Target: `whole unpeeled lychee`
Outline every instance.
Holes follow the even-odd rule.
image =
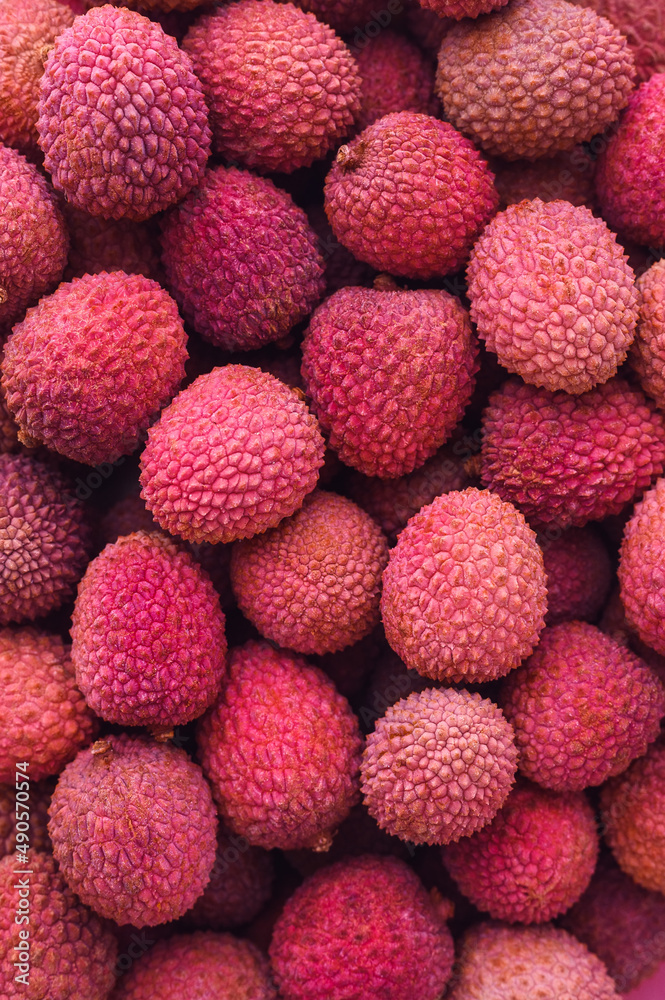
[[[568,149],[604,130],[627,104],[633,87],[634,60],[625,37],[607,20],[564,0],[515,0],[506,7],[478,20],[464,20],[446,33],[439,54],[437,88],[446,116],[453,125],[487,152],[508,159],[535,159]]]
[[[302,373],[313,408],[329,438],[329,443],[343,462],[370,476],[396,478],[413,471],[434,454],[452,432],[463,413],[473,390],[477,353],[467,313],[457,298],[442,290],[402,291],[389,287],[385,289],[343,288],[325,301],[313,315],[303,343]]]
[[[345,859],[311,876],[289,899],[275,926],[270,948],[270,959],[280,994],[285,1000],[347,1000],[380,996],[386,1000],[398,1000],[418,996],[419,1000],[438,1000],[451,974],[454,955],[452,938],[446,924],[446,903],[433,901],[414,872],[396,858],[365,855],[358,858]]]
[[[324,263],[304,212],[294,204],[290,196],[270,181],[233,168],[216,167],[206,173],[200,185],[162,221],[162,257],[169,285],[187,318],[203,337],[226,350],[250,350],[287,336],[294,325],[307,316],[322,294]]]
[[[538,198],[510,206],[491,221],[473,248],[467,271],[472,318],[480,335],[504,367],[534,385],[579,395],[613,376],[624,361],[635,334],[638,312],[635,276],[618,241],[602,220],[594,217],[588,208],[559,200],[546,203]]]
[[[410,695],[389,707],[367,739],[361,772],[365,805],[383,830],[415,844],[446,844],[473,833],[492,820],[505,801],[513,783],[518,760],[513,731],[500,709],[490,701],[464,690],[430,688]]]
[[[630,365],[637,374],[643,389],[658,405],[661,409],[665,408],[665,260],[658,260],[638,278],[637,285],[639,300],[639,320],[637,334],[630,353]]]
[[[229,659],[229,674],[218,700],[198,725],[198,745],[203,768],[211,783],[219,811],[227,827],[246,838],[251,844],[268,848],[295,849],[305,847],[323,851],[329,846],[332,834],[357,800],[361,741],[357,722],[347,703],[324,673],[297,655],[271,647],[267,643],[251,641],[233,651]]]
[[[413,112],[401,112],[387,115],[368,127],[350,143],[340,148],[325,185],[326,211],[336,237],[359,259],[381,270],[411,278],[428,278],[445,275],[458,269],[465,263],[473,243],[497,207],[498,199],[491,172],[472,144],[446,122]]]
[[[619,578],[622,600],[628,622],[637,632],[641,640],[660,654],[665,654],[665,593],[663,587],[663,562],[665,555],[665,479],[660,479],[637,506],[625,529],[620,552]]]
[[[544,565],[547,578],[547,607],[546,624],[553,625],[565,621],[575,620],[594,621],[604,606],[612,584],[613,568],[607,548],[599,535],[589,527],[581,528],[571,528],[550,540],[544,537],[540,542],[543,551]]]
[[[360,78],[357,65],[348,48],[329,26],[290,3],[277,3],[272,0],[244,0],[216,8],[202,16],[189,30],[182,44],[203,87],[208,107],[215,151],[257,170],[290,172],[322,158],[350,131],[360,110]]]
[[[157,925],[184,915],[207,885],[215,857],[217,820],[209,787],[197,765],[181,750],[170,744],[124,735],[110,735],[80,753],[62,772],[50,804],[49,833],[58,865],[69,886],[82,901],[103,916],[139,927]]]
[[[520,512],[491,492],[472,488],[440,496],[414,516],[401,532],[383,576],[382,613],[387,640],[406,664],[425,675],[436,679],[483,681],[503,676],[519,664],[534,647],[543,628],[546,609],[546,581],[542,555],[533,533]]]
[[[361,109],[357,128],[363,129],[387,114],[404,111],[435,115],[438,109],[438,102],[434,94],[434,68],[430,59],[407,37],[389,29],[381,32],[358,51],[356,57],[362,81],[361,90]]]
[[[228,365],[201,376],[176,397],[149,432],[147,445],[141,457],[141,482],[146,505],[162,528],[191,541],[227,542],[249,537],[274,526],[297,510],[316,484],[325,448],[317,423],[298,392],[261,370],[240,365]]]
[[[75,19],[73,25],[59,35],[49,56],[41,82],[38,128],[40,146],[55,187],[76,207],[105,218],[125,218],[141,221],[176,202],[200,181],[210,150],[210,133],[203,91],[188,58],[158,24],[135,12],[106,5]]]

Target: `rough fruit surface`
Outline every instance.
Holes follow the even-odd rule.
[[[473,833],[491,820],[503,805],[512,786],[517,765],[517,752],[512,728],[499,708],[488,700],[464,690],[430,688],[410,695],[389,707],[368,737],[361,769],[362,789],[366,806],[381,828],[402,839],[418,844],[446,844]]]
[[[659,0],[575,0],[582,6],[591,7],[599,14],[611,21],[627,38],[634,56],[638,79],[647,80],[655,73],[665,71],[665,12]]]
[[[180,917],[190,908],[207,884],[215,856],[217,819],[209,788],[198,766],[181,750],[170,744],[124,734],[108,736],[80,754],[63,770],[51,801],[49,828],[54,854],[66,882],[81,900],[102,916],[137,927],[152,926]]]
[[[449,124],[418,113],[402,112],[384,116],[340,149],[325,184],[326,211],[337,239],[359,259],[380,270],[405,277],[426,279],[451,273],[463,265],[475,240],[497,207],[498,199],[491,172],[473,145]]]
[[[182,43],[202,84],[208,106],[215,152],[257,170],[290,172],[320,159],[349,132],[360,110],[360,80],[357,64],[346,46],[330,27],[290,3],[276,3],[271,0],[241,0],[203,15],[190,30]]]
[[[498,159],[491,160],[491,168],[495,175],[495,185],[500,197],[500,208],[526,200],[539,198],[544,202],[562,200],[576,206],[595,207],[594,173],[595,161],[586,151],[584,146],[578,145],[567,151],[534,161],[522,160],[508,162]]]
[[[425,10],[431,10],[442,18],[452,18],[459,20],[466,18],[474,18],[505,6],[509,0],[417,0]]]
[[[229,675],[218,700],[198,725],[198,742],[203,768],[211,783],[219,811],[227,827],[246,838],[253,845],[264,847],[327,849],[334,831],[358,799],[358,774],[361,740],[357,722],[346,701],[322,671],[309,665],[302,657],[261,642],[251,641],[233,651],[229,659]]]
[[[31,446],[41,443],[71,459],[91,465],[112,462],[135,449],[153,417],[172,399],[185,375],[186,336],[175,302],[156,282],[142,276],[118,272],[89,275],[64,284],[29,311],[24,320],[16,326],[5,347],[2,373],[8,407],[20,429],[20,439]]]
[[[638,278],[637,285],[639,300],[639,318],[638,331],[630,355],[630,364],[638,376],[643,390],[653,399],[661,409],[665,407],[665,261],[660,260],[655,263]]]
[[[431,678],[459,681],[487,680],[502,676],[519,664],[534,647],[543,628],[546,609],[546,581],[542,555],[535,536],[518,511],[495,494],[473,488],[440,496],[414,516],[401,532],[383,577],[382,614],[387,640],[406,664]]]
[[[231,561],[232,586],[240,609],[266,638],[280,645],[305,654],[335,652],[359,641],[378,624],[381,577],[388,559],[387,541],[370,516],[345,497],[317,490],[305,498],[302,508],[272,530],[236,544]]]
[[[434,454],[451,433],[461,417],[473,391],[477,352],[467,313],[457,298],[443,291],[427,290],[409,291],[345,288],[332,295],[314,312],[303,342],[302,376],[314,410],[341,460],[364,474],[390,479],[410,473]]]
[[[437,89],[447,117],[453,125],[487,152],[509,159],[535,159],[567,149],[603,131],[627,104],[633,87],[634,60],[625,37],[607,20],[564,0],[517,0],[501,10],[479,20],[464,20],[446,33],[439,54]]]
[[[422,1000],[438,1000],[451,974],[454,955],[452,938],[446,924],[445,901],[437,908],[413,871],[399,859],[366,855],[343,860],[311,876],[289,899],[275,927],[270,947],[270,958],[280,994],[285,1000],[351,1000],[380,996],[386,1000],[405,1000],[416,995]]]
[[[160,533],[137,532],[108,545],[89,565],[79,587],[72,622],[72,653],[77,679],[89,705],[105,720],[131,726],[148,725],[173,726],[183,724],[203,714],[216,698],[225,669],[226,642],[224,617],[211,581],[187,552]]]
[[[0,991],[4,997],[26,996],[31,1000],[43,997],[49,1000],[106,1000],[115,982],[114,968],[117,954],[116,939],[109,927],[78,900],[66,883],[50,854],[31,851],[27,863],[20,861],[17,855],[10,855],[0,861]],[[18,935],[26,928],[15,921],[20,901],[17,871],[29,869],[30,910],[29,967],[29,990],[13,979],[20,972],[14,964],[24,956],[15,949],[26,943]]]
[[[661,416],[639,390],[618,377],[576,397],[562,391],[552,392],[511,379],[490,396],[483,418],[483,441],[481,455],[481,478],[484,486],[518,506],[532,524],[544,524],[564,528],[578,526],[618,513],[662,472],[665,459],[665,425]]]
[[[0,687],[2,691],[0,706],[0,781],[13,783],[18,761],[28,761],[30,782],[58,773],[66,763],[73,759],[78,751],[91,741],[96,730],[96,720],[77,686],[69,650],[58,636],[30,628],[0,630]]]
[[[367,43],[356,55],[360,75],[362,79],[361,94],[361,111],[357,125],[361,130],[387,114],[404,111],[435,115],[438,109],[438,102],[434,94],[434,69],[431,61],[409,38],[390,30],[385,30]]]
[[[54,184],[76,207],[105,218],[143,220],[175,203],[200,181],[211,148],[205,99],[189,59],[159,25],[134,12],[105,5],[75,19],[73,26],[59,35],[47,61],[41,84],[38,127],[39,143]]]
[[[70,246],[67,265],[63,278],[68,281],[89,274],[97,274],[101,272],[123,271],[127,274],[140,274],[160,282],[164,281],[159,260],[159,253],[155,246],[154,229],[151,223],[139,223],[124,219],[108,220],[84,212],[64,202],[63,211],[70,239]]]
[[[495,354],[503,367],[520,375],[527,383],[578,395],[611,378],[625,359],[635,334],[638,312],[635,276],[613,233],[585,207],[574,207],[564,200],[545,203],[538,198],[509,207],[493,219],[474,246],[467,270],[472,319],[481,337]]]
[[[267,373],[241,365],[230,365],[201,376],[178,395],[149,432],[148,443],[141,457],[142,497],[161,527],[190,541],[226,542],[248,537],[274,526],[301,506],[305,496],[315,487],[323,460],[324,444],[316,422],[297,392]]]
[[[286,336],[295,324],[306,317],[324,292],[324,263],[318,249],[317,239],[303,211],[295,205],[289,195],[270,181],[233,168],[217,167],[207,172],[201,184],[162,221],[162,258],[170,288],[187,318],[203,337],[225,350],[250,350]]]
[[[594,812],[582,793],[552,794],[525,783],[515,789],[492,822],[479,831],[442,849],[444,864],[465,896],[494,919],[524,923],[543,923],[561,914],[579,899],[592,877],[598,854],[598,837]]]
[[[564,621],[579,620],[594,622],[606,602],[613,580],[613,567],[607,548],[598,533],[588,527],[569,529],[551,540],[544,538],[541,543],[547,580],[547,609],[546,624],[553,625]]]
[[[296,6],[315,15],[317,19],[329,25],[337,32],[342,35],[346,34],[352,29],[358,27],[362,28],[374,20],[375,4],[374,0],[296,0]]]
[[[659,479],[636,508],[625,529],[620,553],[619,578],[622,600],[628,622],[637,632],[641,640],[660,654],[665,654],[664,575],[665,541],[664,535],[665,515],[665,479]]]
[[[500,700],[504,711],[514,728],[520,755],[520,771],[529,778],[552,790],[578,790],[603,783],[606,779],[625,770],[633,759],[645,753],[648,745],[658,737],[661,719],[665,713],[665,693],[654,672],[629,650],[593,626],[582,622],[566,622],[546,629],[537,648],[526,663],[505,680]]]

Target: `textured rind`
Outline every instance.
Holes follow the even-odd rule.
[[[446,1000],[523,1000],[527,997],[542,1000],[620,1000],[604,964],[580,942],[565,931],[551,926],[515,928],[487,921],[474,927],[464,936],[456,968],[456,978]]]
[[[661,740],[650,748],[646,755],[635,761],[627,771],[607,783],[601,791],[601,814],[605,832],[605,838],[621,868],[637,883],[647,889],[665,893],[665,745]]]
[[[665,462],[665,423],[651,402],[623,379],[617,377],[575,398],[564,391],[552,392],[511,379],[490,396],[483,418],[483,440],[481,452],[481,478],[483,485],[519,507],[532,524],[552,525],[562,529],[620,513],[625,505],[640,495],[663,470]]]
[[[661,409],[665,409],[665,261],[661,260],[655,263],[638,278],[637,285],[639,300],[639,316],[638,331],[629,356],[630,364],[638,376],[643,390],[652,398]]]
[[[498,707],[488,700],[464,690],[430,688],[410,695],[390,706],[367,738],[361,770],[361,786],[366,806],[381,828],[402,839],[418,844],[446,844],[473,833],[492,820],[505,801],[512,786],[517,766],[517,754],[513,730]]]
[[[142,498],[161,527],[190,541],[227,542],[250,537],[276,525],[300,507],[306,495],[315,487],[323,460],[324,444],[317,422],[297,393],[266,372],[240,365],[230,365],[201,376],[177,396],[148,433],[148,443],[141,457]]]
[[[137,10],[141,13],[148,15],[152,14],[156,19],[162,21],[159,15],[191,11],[204,4],[207,0],[113,0],[113,5],[117,7],[124,7]],[[88,8],[103,6],[109,0],[82,0]],[[77,0],[73,0],[76,4]]]
[[[477,364],[477,351],[468,316],[459,299],[441,290],[381,291],[375,289],[343,288],[328,299],[314,312],[302,346],[302,374],[312,407],[340,460],[367,475],[395,479],[411,472],[429,459],[451,434],[472,395]]]
[[[68,202],[64,202],[62,208],[70,238],[70,246],[67,265],[63,277],[68,281],[86,274],[96,274],[101,272],[122,271],[128,274],[142,274],[148,278],[163,282],[158,252],[150,224],[132,222],[128,220],[106,220],[89,214],[73,207]]]
[[[598,157],[595,179],[597,195],[603,215],[609,225],[637,243],[653,246],[661,246],[665,240],[665,155],[663,151],[665,140],[665,72],[655,75],[633,95],[626,112]]]
[[[535,159],[567,149],[603,131],[627,104],[633,87],[634,60],[625,37],[606,19],[563,0],[515,0],[507,7],[479,20],[465,20],[448,31],[440,47],[436,88],[450,122],[487,152],[510,159]]]
[[[40,442],[70,459],[91,465],[112,462],[136,449],[153,417],[170,401],[184,379],[187,337],[174,300],[157,283],[146,277],[117,272],[88,275],[60,285],[52,295],[44,298],[16,325],[4,348],[2,383],[9,409],[20,428],[19,439],[32,446]]]
[[[45,853],[30,851],[27,864],[13,854],[0,861],[0,994],[4,997],[24,997],[28,1000],[83,1000],[106,1000],[115,981],[114,969],[117,952],[116,938],[110,928],[78,900],[58,871],[53,858]],[[20,972],[13,964],[23,959],[25,952],[18,953],[14,949],[26,941],[19,936],[27,927],[15,921],[20,902],[19,881],[26,882],[16,872],[30,869],[29,881],[29,986],[17,985],[14,978]]]
[[[268,180],[234,168],[217,167],[207,172],[198,188],[162,221],[162,258],[170,288],[187,318],[203,337],[226,350],[250,350],[286,336],[295,324],[306,317],[324,292],[324,265],[316,237],[304,213],[287,194]]]
[[[359,129],[363,129],[385,115],[391,113],[404,111],[435,115],[439,107],[434,91],[434,69],[431,60],[409,38],[390,30],[384,30],[357,52],[356,57],[362,82],[361,91],[361,110],[357,125]]]
[[[360,640],[378,624],[381,578],[388,559],[387,540],[370,516],[351,501],[338,495],[317,490],[305,498],[302,508],[277,527],[251,539],[236,543],[231,557],[231,582],[239,608],[265,638],[303,654],[336,652]]]
[[[660,0],[574,0],[582,6],[591,7],[599,14],[607,18],[626,36],[634,56],[638,79],[647,80],[655,73],[665,71],[665,9]]]
[[[467,269],[471,316],[479,334],[504,368],[521,376],[528,383],[555,391],[560,389],[573,394],[583,393],[614,376],[626,357],[634,337],[638,316],[638,301],[634,273],[614,234],[587,208],[559,200],[546,203],[537,198],[510,206],[491,221],[473,248]]]
[[[46,465],[26,456],[0,455],[0,625],[34,619],[60,606],[72,595],[88,561],[91,550],[91,534],[84,504],[72,495],[70,481]]]
[[[91,561],[80,584],[72,619],[72,657],[78,682],[90,706],[105,720],[131,726],[154,725],[172,726],[183,724],[203,714],[217,696],[225,670],[226,642],[224,616],[211,581],[188,553],[162,534],[141,531],[119,539]]]
[[[69,650],[58,636],[28,628],[14,630],[0,629],[0,688],[3,692],[0,707],[0,782],[14,782],[17,761],[29,761],[29,779],[36,781],[59,772],[93,737],[97,728],[96,720],[77,686]]]
[[[493,182],[493,175],[473,145],[449,124],[425,115],[409,112],[389,114],[372,125],[340,150],[325,183],[325,208],[336,238],[359,259],[378,269],[406,277],[425,279],[448,274],[463,265],[475,240],[496,209],[499,200]]]
[[[459,20],[466,18],[474,18],[501,8],[507,4],[509,0],[417,0],[424,9],[432,11],[442,18],[452,18]]]
[[[83,751],[63,770],[51,800],[48,829],[56,859],[63,876],[80,899],[98,913],[121,924],[130,923],[136,927],[153,926],[184,915],[207,885],[215,857],[217,821],[209,787],[199,767],[174,745],[122,734],[106,736],[107,749],[98,745]]]
[[[492,822],[476,833],[442,849],[443,862],[461,891],[477,907],[495,919],[509,922],[542,923],[561,914],[577,901],[588,885],[594,871],[598,854],[598,837],[594,812],[582,793],[553,794],[524,784],[515,789]]]
[[[190,935],[175,935],[154,945],[146,955],[140,958],[120,981],[110,1000],[169,1000],[176,996],[185,996],[193,1000],[276,1000],[276,993],[272,984],[267,960],[251,942],[240,940],[228,934],[198,932]]]
[[[436,60],[437,55],[443,38],[448,29],[456,22],[452,19],[440,17],[431,10],[427,10],[416,0],[407,0],[404,16],[404,24],[409,33],[427,53]]]
[[[303,10],[313,14],[321,21],[331,26],[336,32],[343,35],[355,28],[365,28],[371,23],[376,21],[375,15],[377,11],[376,0],[294,0],[297,6]],[[353,37],[354,44],[358,45],[358,38],[365,40],[365,32],[356,32]]]
[[[0,146],[0,334],[5,334],[15,321],[21,317],[26,307],[53,288],[61,278],[67,260],[68,236],[64,221],[51,188],[34,166],[15,150]]]
[[[576,206],[595,207],[594,173],[595,161],[586,151],[584,146],[580,145],[551,157],[532,161],[522,160],[507,162],[497,159],[491,160],[491,168],[495,175],[495,185],[500,197],[500,205],[502,209],[525,200],[539,198],[544,202],[562,200]]]
[[[546,625],[554,625],[563,621],[576,620],[594,621],[604,606],[614,579],[612,562],[606,547],[598,534],[590,528],[572,528],[549,540],[544,538],[540,542],[543,552],[545,570],[547,578],[547,605]]]
[[[499,701],[515,732],[515,739],[520,752],[520,772],[542,786],[556,791],[576,790],[599,785],[609,778],[626,770],[632,760],[645,753],[649,744],[657,738],[665,708],[665,692],[654,672],[637,656],[595,627],[584,622],[568,622],[546,628],[537,648],[528,661],[505,680]]]
[[[311,876],[289,899],[276,924],[269,951],[277,986],[284,1000],[351,1000],[368,997],[396,1000],[416,996],[421,1000],[439,1000],[451,973],[454,955],[452,939],[442,914],[433,903],[415,873],[397,858],[364,855],[358,858],[343,860]]]
[[[204,14],[189,30],[182,43],[200,80],[209,107],[214,151],[257,170],[290,172],[322,158],[349,132],[360,110],[360,79],[358,67],[348,48],[329,26],[293,5],[263,0],[242,0]]]
[[[21,450],[21,446],[18,439],[18,428],[7,408],[5,395],[0,382],[0,454],[10,454],[15,453]]]
[[[284,650],[273,649],[268,643],[251,641],[231,652],[228,677],[219,699],[198,724],[197,735],[200,758],[225,825],[248,840],[250,844],[268,849],[327,848],[334,831],[358,799],[358,771],[362,744],[357,722],[345,698],[338,694],[328,677],[301,657]]]
[[[665,586],[664,567],[665,543],[665,479],[659,479],[638,505],[625,528],[620,553],[620,561],[618,573],[621,590],[621,597],[629,626],[636,630],[641,640],[658,653],[665,655]]]
[[[18,848],[23,851],[28,845],[33,851],[50,852],[51,846],[47,831],[48,815],[48,807],[56,779],[52,778],[39,782],[30,782],[28,812],[22,812],[19,804],[18,817],[22,825],[18,839]],[[16,790],[15,783],[0,786],[0,858],[13,853],[17,847],[17,835]],[[28,823],[29,829],[25,830],[22,823]]]
[[[0,10],[0,142],[16,148],[29,155],[37,153],[37,106],[39,98],[39,84],[47,54],[57,35],[72,24],[75,14],[69,7],[57,0],[3,0]]]
[[[44,161],[55,185],[75,207],[105,218],[143,220],[175,203],[200,181],[209,154],[211,137],[201,85],[193,72],[189,57],[178,48],[176,41],[153,22],[137,13],[108,6],[91,10],[58,36],[46,64],[40,87],[38,131]]]
[[[518,510],[488,491],[470,488],[440,496],[414,516],[400,534],[384,574],[381,610],[387,640],[408,666],[431,678],[458,681],[485,681],[505,675],[532,651],[543,628],[546,609],[546,582],[542,553],[531,530]]]
[[[573,934],[604,962],[619,991],[624,993],[633,989],[643,980],[655,973],[660,963],[665,961],[665,897],[660,893],[647,890],[639,886],[608,859],[603,857],[583,897],[563,916],[563,927]]]

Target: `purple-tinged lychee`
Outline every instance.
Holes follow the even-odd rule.
[[[550,538],[546,536],[539,540],[543,553],[545,571],[547,579],[547,607],[546,624],[553,625],[564,621],[579,620],[594,622],[606,602],[613,581],[613,568],[608,551],[599,534],[590,527],[580,528],[571,528]]]
[[[159,254],[151,224],[134,222],[125,219],[109,220],[90,215],[65,202],[62,207],[69,235],[70,245],[67,266],[63,277],[68,281],[89,274],[97,274],[101,272],[122,271],[128,274],[140,274],[163,283]]]
[[[533,161],[523,160],[507,162],[496,158],[491,161],[491,168],[495,176],[495,185],[500,197],[500,208],[505,209],[508,205],[538,198],[545,202],[563,200],[575,206],[585,206],[591,209],[595,206],[595,194],[594,181],[595,161],[582,144],[553,156]]]
[[[361,110],[357,124],[359,129],[363,129],[387,114],[404,111],[435,115],[440,108],[434,93],[434,67],[430,58],[423,53],[413,41],[395,31],[385,30],[371,40],[357,52],[356,57],[362,81],[361,90]]]

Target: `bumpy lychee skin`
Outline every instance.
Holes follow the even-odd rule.
[[[598,854],[598,837],[594,812],[582,793],[551,794],[529,784],[516,787],[492,822],[476,833],[442,849],[444,863],[460,889],[480,910],[488,913],[492,918],[509,922],[542,923],[562,913],[578,900],[592,878]]]
[[[59,0],[4,0],[0,10],[0,141],[29,155],[37,153],[37,107],[39,96],[39,84],[48,52],[56,37],[73,23],[75,12]]]
[[[510,206],[491,221],[473,248],[467,271],[471,315],[479,334],[504,367],[534,385],[578,395],[611,378],[623,362],[634,337],[638,316],[638,306],[635,275],[613,233],[586,208],[560,200],[545,203],[538,198]]]
[[[35,619],[62,605],[73,593],[88,561],[91,551],[91,533],[84,504],[73,496],[70,482],[51,468],[26,456],[0,455],[0,625]]]
[[[207,884],[215,856],[217,820],[209,787],[198,766],[181,750],[172,745],[124,734],[110,735],[82,752],[63,770],[49,807],[49,831],[57,864],[70,887],[80,899],[98,913],[121,924],[130,923],[136,927],[153,926],[181,916],[192,906]]]
[[[448,688],[430,689],[410,695],[390,706],[368,737],[361,769],[362,789],[366,806],[381,828],[402,839],[418,844],[446,844],[473,833],[492,820],[505,801],[512,786],[517,765],[513,729],[497,706],[480,695]]]
[[[438,109],[438,102],[434,94],[434,70],[431,60],[407,37],[391,30],[384,30],[355,53],[362,81],[361,94],[362,105],[357,128],[363,129],[387,114],[404,111],[435,115]]]
[[[456,968],[456,980],[445,1000],[514,1000],[527,997],[540,997],[544,1000],[562,1000],[566,996],[578,1000],[620,1000],[605,966],[586,946],[565,931],[548,925],[540,927],[510,927],[500,923],[488,922],[473,926],[464,937]]]
[[[582,622],[566,622],[546,629],[537,648],[527,662],[505,680],[500,702],[507,717],[514,727],[520,755],[520,772],[542,786],[556,791],[577,790],[600,784],[610,777],[624,772],[632,760],[646,752],[648,744],[657,738],[661,720],[665,712],[665,692],[654,672],[629,650],[593,626]]]
[[[205,100],[189,59],[159,25],[137,13],[108,5],[91,10],[59,35],[47,61],[41,84],[38,127],[40,146],[55,187],[77,208],[105,218],[125,218],[141,221],[177,202],[200,181],[211,147]]]
[[[170,287],[186,317],[203,337],[226,350],[250,350],[286,336],[295,324],[306,317],[324,292],[324,263],[305,213],[293,203],[292,198],[270,181],[233,168],[218,167],[207,172],[201,184],[162,221],[162,258]]]
[[[326,181],[325,190],[326,211],[337,239],[361,260],[380,270],[405,277],[426,279],[455,271],[464,264],[475,240],[499,204],[492,173],[473,145],[449,124],[418,113],[401,112],[385,116],[366,129],[350,143],[341,147]]]
[[[91,562],[79,585],[72,621],[72,655],[78,682],[90,706],[105,720],[131,726],[152,725],[181,725],[203,714],[217,696],[225,668],[226,643],[224,615],[210,580],[185,550],[160,533],[140,532],[118,539]]]
[[[19,439],[30,446],[42,443],[70,459],[91,465],[112,462],[136,448],[153,417],[172,399],[184,377],[187,356],[185,331],[174,300],[155,282],[143,276],[119,272],[94,274],[62,284],[52,295],[42,299],[14,329],[5,346],[2,367],[2,383],[10,411],[19,426]]]
[[[297,392],[261,370],[240,365],[230,365],[201,376],[179,394],[148,433],[148,443],[141,457],[142,498],[162,528],[191,541],[227,542],[250,537],[276,525],[300,507],[306,495],[315,487],[324,454],[324,443],[316,422]]]
[[[21,801],[22,795],[17,802],[15,776],[12,784],[0,785],[0,858],[13,853],[17,848],[22,851],[28,848],[42,852],[50,852],[51,846],[47,831],[48,815],[48,808],[56,779],[52,778],[37,782],[30,782],[28,808]],[[21,829],[17,831],[17,823],[21,823]]]
[[[65,764],[74,758],[79,750],[91,741],[96,731],[96,721],[77,685],[69,650],[58,636],[30,628],[0,630],[0,686],[3,692],[0,707],[0,781],[13,783],[17,761],[28,761],[30,781],[36,781],[59,772]]]
[[[295,0],[296,6],[315,15],[317,19],[329,25],[337,32],[343,36],[355,28],[364,28],[375,20],[376,6],[375,0]],[[366,37],[363,31],[362,40]],[[380,27],[386,27],[382,23]]]
[[[661,962],[665,961],[665,898],[661,893],[648,890],[638,885],[608,859],[603,858],[583,896],[564,916],[562,925],[603,961],[621,994],[632,990],[644,979],[654,974]]]
[[[571,528],[550,540],[546,537],[541,540],[547,583],[547,607],[546,624],[552,625],[571,620],[595,621],[606,602],[613,580],[613,568],[606,546],[596,532],[588,528]]]
[[[67,259],[68,241],[66,227],[52,190],[36,168],[15,150],[0,145],[0,239],[2,246],[2,256],[0,260],[0,334],[6,333],[16,320],[21,318],[27,306],[54,287],[62,276]]]
[[[138,223],[127,220],[108,220],[90,215],[64,202],[63,211],[70,239],[70,248],[64,278],[68,281],[86,274],[97,274],[103,271],[123,271],[128,274],[140,274],[164,283],[151,224],[147,223]]]
[[[546,582],[542,553],[522,514],[495,494],[473,488],[440,496],[410,519],[391,554],[384,576],[381,609],[387,640],[407,665],[428,677],[458,681],[490,680],[504,675],[519,664],[534,647],[543,628],[546,609]]]
[[[208,104],[215,151],[257,170],[290,172],[322,158],[349,132],[360,110],[360,79],[357,64],[346,46],[330,27],[293,5],[264,0],[241,0],[203,15],[188,31],[182,46],[190,56]]]
[[[509,0],[417,0],[423,8],[434,11],[441,18],[452,18],[459,20],[466,18],[476,18],[482,14],[486,14],[505,6]]]
[[[313,315],[302,345],[302,373],[313,408],[329,438],[329,442],[342,461],[367,475],[394,479],[413,471],[434,454],[452,432],[461,417],[473,391],[477,352],[468,316],[459,299],[443,291],[428,290],[406,291],[356,288],[343,288],[324,302]]]
[[[591,7],[599,14],[607,18],[626,36],[634,55],[638,79],[647,80],[655,73],[665,71],[665,25],[663,7],[659,0],[575,0],[582,6]]]
[[[72,1000],[84,997],[88,1000],[106,1000],[115,982],[114,968],[117,954],[116,937],[108,926],[78,900],[61,875],[52,857],[45,853],[30,851],[27,863],[15,854],[0,860],[0,992],[7,997],[47,997],[51,1000]],[[21,897],[25,898],[26,882],[29,889],[29,911],[20,910]],[[20,912],[29,915],[29,925],[15,919]],[[21,974],[28,977],[17,982],[15,978]],[[27,877],[16,873],[29,870]],[[25,929],[29,930],[29,940],[25,938]]]
[[[637,374],[643,389],[657,404],[661,409],[665,409],[665,261],[661,260],[656,262],[637,279],[637,287],[639,299],[639,320],[637,334],[630,353],[630,365]]]
[[[189,935],[176,935],[159,942],[133,964],[128,973],[120,980],[111,1000],[168,1000],[175,995],[218,1000],[276,1000],[276,993],[271,981],[267,960],[251,942],[239,940],[230,935],[199,932]]]
[[[651,402],[621,378],[615,378],[577,397],[563,391],[553,392],[511,379],[492,395],[483,416],[483,441],[481,453],[481,479],[485,486],[519,507],[532,524],[553,525],[560,529],[584,524],[620,512],[625,505],[640,495],[663,470],[665,459],[665,423]]]
[[[621,589],[621,597],[629,626],[636,630],[641,640],[660,654],[665,654],[665,624],[663,612],[663,561],[665,550],[664,528],[665,524],[665,479],[660,479],[636,507],[632,517],[626,526],[620,552],[620,563],[618,572]]]
[[[350,500],[332,493],[316,490],[306,498],[301,509],[273,529],[235,545],[231,562],[231,581],[239,608],[264,637],[280,645],[306,654],[335,652],[359,641],[378,624],[381,576],[388,560],[387,540],[370,516]]]
[[[538,198],[545,202],[562,200],[576,206],[594,207],[595,201],[594,175],[595,161],[586,151],[584,146],[579,145],[550,157],[533,161],[521,160],[508,162],[496,159],[491,160],[491,168],[495,175],[495,185],[500,197],[500,207],[505,209],[508,205]]]
[[[603,216],[610,225],[638,243],[653,246],[661,246],[665,240],[665,176],[663,150],[665,139],[665,71],[655,75],[634,94],[627,110],[614,133],[599,154],[596,172],[596,189]]]
[[[619,865],[635,882],[647,889],[665,893],[665,745],[662,740],[653,745],[645,755],[634,762],[626,772],[606,783],[601,792],[601,813],[605,831],[605,837]]]
[[[438,906],[429,896],[415,873],[397,858],[366,855],[343,860],[311,876],[289,899],[275,926],[269,952],[277,985],[283,1000],[354,1000],[361,997],[381,997],[387,1000],[402,1000],[417,996],[422,1000],[439,1000],[451,975],[454,955],[452,938],[446,924],[446,905],[443,900]]]
[[[484,18],[463,21],[445,34],[439,54],[437,88],[447,119],[485,151],[509,159],[535,159],[568,149],[600,132],[617,118],[633,90],[634,60],[626,39],[609,21],[588,10],[562,0],[519,0]]]
[[[198,725],[198,745],[203,768],[211,783],[219,811],[227,827],[258,847],[289,849],[308,847],[324,851],[330,844],[332,834],[357,800],[361,741],[357,722],[347,703],[324,673],[297,655],[270,647],[267,643],[251,641],[233,651],[229,659],[229,675],[219,699]]]

